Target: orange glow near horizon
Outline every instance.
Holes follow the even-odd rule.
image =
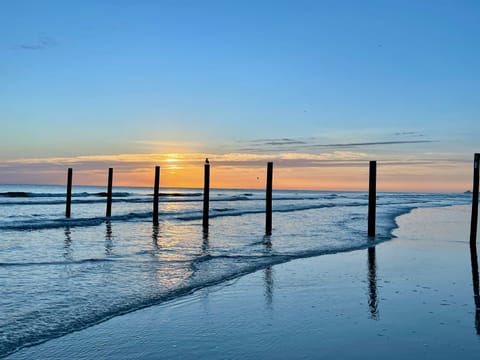
[[[161,170],[160,182],[162,187],[203,188],[203,166],[206,155],[195,153],[188,154],[172,153],[170,154],[135,154],[68,158],[40,159],[0,162],[0,166],[13,163],[12,178],[22,179],[22,183],[44,183],[64,185],[67,167],[74,167],[74,184],[105,186],[107,179],[107,167],[114,167],[114,186],[135,186],[152,187],[155,166],[160,164]],[[347,160],[340,159],[333,164],[329,162],[334,155],[316,155],[300,154],[302,159],[291,159],[296,154],[286,154],[282,156],[237,154],[210,155],[211,169],[211,188],[220,188],[263,189],[265,187],[266,161],[274,161],[274,187],[280,189],[350,191],[366,191],[368,186],[368,161],[361,159],[349,164]],[[470,189],[470,166],[466,163],[444,163],[424,165],[396,164],[378,161],[378,191],[461,192]],[[306,164],[313,159],[318,162],[319,166],[310,166],[299,164],[302,160]],[[8,180],[0,179],[4,183],[16,183]],[[343,153],[334,156],[344,157]],[[3,176],[9,172],[2,171]],[[275,161],[278,157],[278,165]]]
[[[274,189],[307,190],[356,191],[366,191],[368,187],[368,164],[363,168],[304,168],[298,169],[274,167]],[[377,183],[378,191],[461,192],[469,189],[469,185],[460,174],[442,174],[442,176],[435,172],[422,174],[409,174],[398,168],[396,173],[390,169],[379,167]],[[211,188],[218,188],[261,189],[265,188],[266,176],[266,168],[249,168],[216,167],[212,164],[211,171]],[[203,188],[203,166],[177,166],[171,167],[167,164],[161,167],[161,187],[196,188]],[[154,164],[150,167],[138,168],[133,172],[118,170],[114,172],[114,186],[133,186],[152,187],[154,175]],[[77,184],[103,186],[106,182],[107,175],[106,171],[80,171],[74,172]]]

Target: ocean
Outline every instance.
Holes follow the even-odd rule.
[[[105,218],[106,196],[104,187],[74,186],[71,219],[65,219],[65,186],[0,185],[0,284],[2,292],[0,299],[0,358],[26,346],[40,343],[96,324],[116,316],[173,299],[210,285],[217,284],[250,272],[294,259],[354,250],[392,239],[397,217],[419,207],[436,207],[470,204],[472,194],[396,193],[377,193],[377,226],[375,240],[367,238],[367,212],[368,194],[363,192],[273,191],[273,231],[271,236],[265,236],[265,191],[212,189],[210,193],[210,225],[208,235],[202,231],[202,190],[161,188],[158,227],[152,224],[152,188],[114,187],[111,219]]]

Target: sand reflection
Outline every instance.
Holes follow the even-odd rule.
[[[159,238],[159,230],[160,232],[159,225],[154,223],[153,222],[152,229],[152,244],[155,251],[159,250],[158,240]]]
[[[271,309],[273,308],[273,302],[274,280],[274,272],[273,267],[270,266],[264,269],[264,283],[265,287],[264,294],[265,298],[266,306]]]
[[[209,234],[207,229],[205,232],[205,228],[204,231],[202,233],[202,243],[201,250],[203,255],[208,254],[209,250]]]
[[[375,247],[368,247],[368,281],[369,299],[368,303],[369,305],[370,317],[375,320],[378,320],[379,316],[378,307],[377,285],[376,272],[376,251]]]
[[[73,251],[72,247],[71,230],[69,226],[65,226],[64,231],[65,238],[64,241],[64,251],[63,255],[66,260],[71,261],[73,260]]]
[[[477,335],[480,335],[480,305],[479,282],[478,260],[476,243],[471,241],[470,246],[471,263],[472,277],[473,291],[474,295],[475,313],[475,326]]]
[[[105,236],[105,243],[104,245],[105,249],[105,253],[107,256],[112,254],[113,252],[113,236],[112,225],[110,220],[106,220],[105,225],[106,223]]]

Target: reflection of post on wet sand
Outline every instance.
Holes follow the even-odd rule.
[[[204,253],[208,252],[209,246],[209,234],[207,229],[205,232],[205,228],[202,234],[202,244],[201,249],[203,254]]]
[[[105,238],[105,254],[107,255],[111,255],[113,251],[113,237],[112,226],[110,220],[106,220],[105,225],[106,223]]]
[[[154,223],[152,226],[152,243],[155,250],[158,250],[159,248],[158,242],[159,234],[159,225]]]
[[[369,295],[369,308],[370,314],[372,319],[377,320],[379,316],[378,309],[377,287],[376,278],[376,256],[375,247],[368,247],[368,273]]]
[[[273,302],[273,295],[274,283],[273,268],[270,266],[264,269],[264,278],[265,290],[264,294],[267,307],[272,308]]]
[[[65,226],[64,231],[65,236],[64,245],[64,251],[63,255],[66,260],[72,260],[73,258],[73,251],[71,245],[72,241],[71,236],[71,231],[69,226]]]
[[[264,271],[264,283],[265,287],[264,294],[267,308],[272,308],[273,302],[273,287],[274,289],[273,268],[269,265]],[[263,240],[264,249],[262,250],[266,256],[272,252],[272,248],[271,235],[264,235]]]
[[[479,279],[478,260],[476,243],[471,241],[470,246],[471,264],[472,274],[472,278],[474,297],[475,309],[476,307],[475,316],[475,326],[477,335],[480,335],[480,304],[479,283]]]

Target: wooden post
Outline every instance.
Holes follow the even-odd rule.
[[[273,166],[273,162],[268,162],[267,166],[267,170],[266,193],[266,235],[271,235],[272,231],[272,194]]]
[[[67,179],[67,186],[66,205],[66,211],[65,213],[67,218],[70,218],[71,214],[71,207],[72,187],[72,168],[68,168]]]
[[[107,202],[106,213],[106,217],[110,217],[111,216],[112,198],[112,193],[113,173],[113,168],[109,168],[108,176],[107,195]]]
[[[369,174],[369,191],[368,214],[368,237],[375,237],[376,217],[376,161],[370,161]]]
[[[208,231],[209,221],[209,201],[210,179],[210,165],[207,157],[204,166],[204,183],[203,204],[203,229],[204,231]]]
[[[156,166],[155,169],[154,193],[153,214],[153,224],[158,225],[158,205],[159,193],[160,173],[160,166]]]
[[[478,212],[479,190],[479,179],[480,157],[480,153],[475,153],[474,158],[474,171],[473,184],[472,203],[471,222],[470,243],[476,243],[477,232],[478,216]]]

